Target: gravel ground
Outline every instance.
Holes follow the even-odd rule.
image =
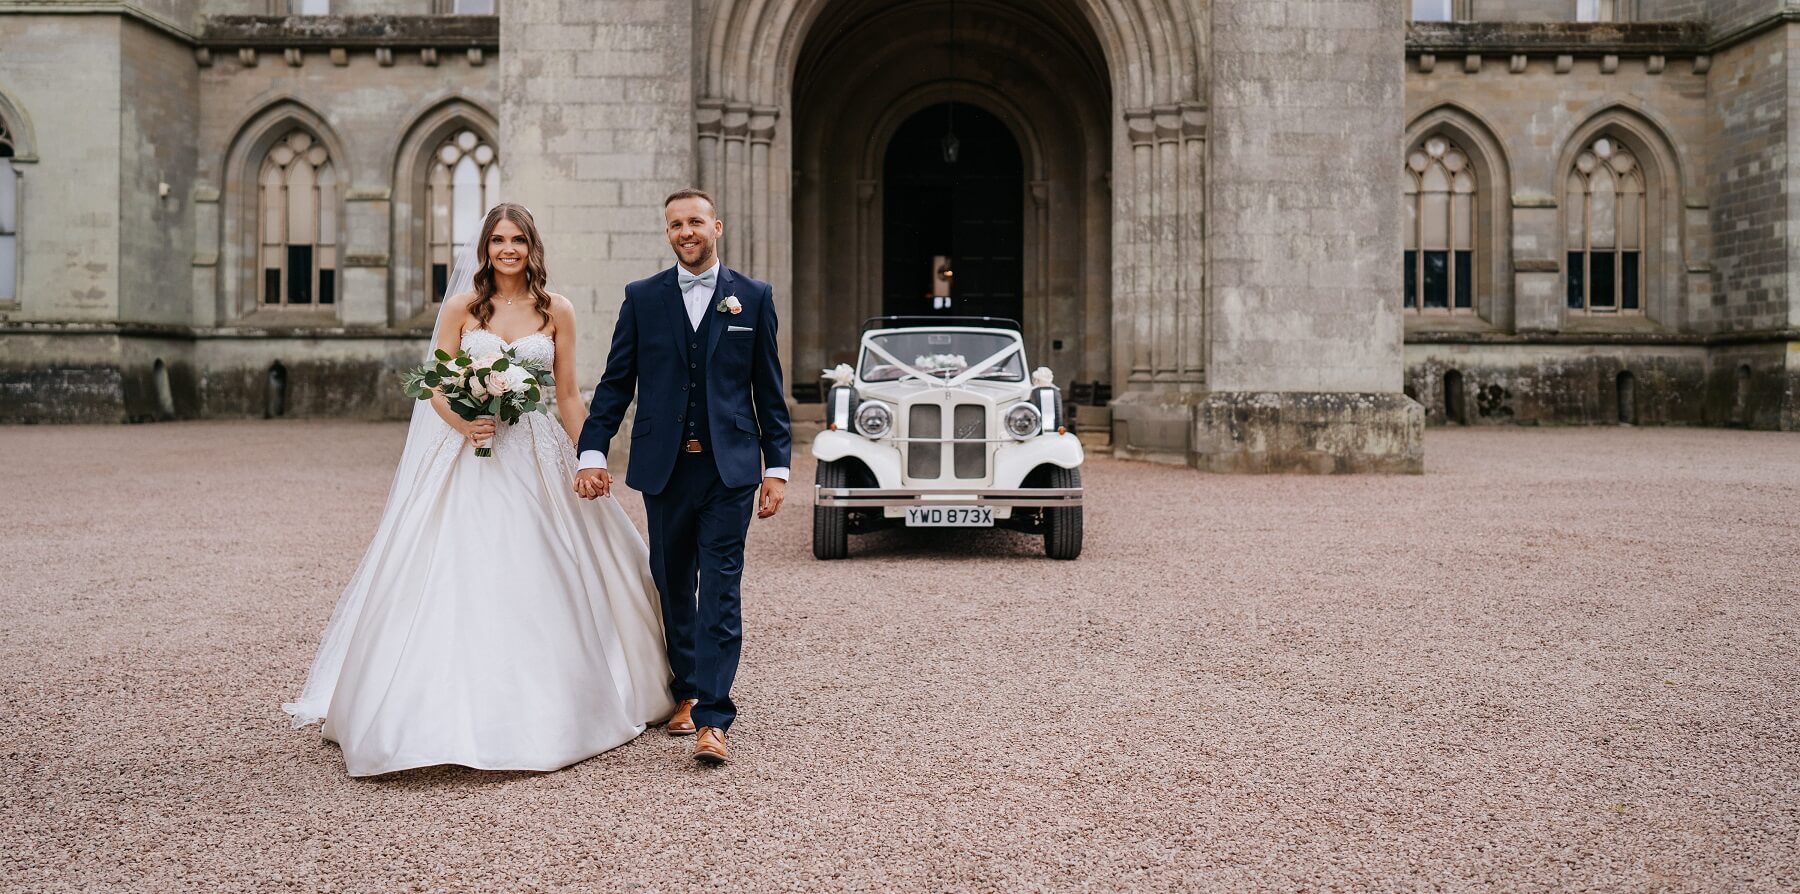
[[[1794,890],[1800,887],[1800,436],[1674,429],[1430,431],[1425,477],[1230,477],[1100,459],[1089,462],[1088,552],[1075,564],[1043,560],[1038,542],[1007,532],[858,539],[844,564],[811,560],[807,492],[752,532],[734,764],[707,771],[660,731],[560,773],[503,775],[442,767],[359,781],[346,777],[336,748],[289,727],[277,704],[297,692],[332,604],[375,524],[404,427],[345,423],[196,423],[171,425],[0,429],[0,676],[7,722],[0,729],[0,890],[1186,891],[1191,890]]]

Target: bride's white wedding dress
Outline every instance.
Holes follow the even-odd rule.
[[[432,412],[417,414],[383,517],[362,562],[339,601],[300,700],[283,706],[299,726],[323,719],[323,736],[339,743],[350,775],[366,776],[441,763],[493,770],[554,770],[623,744],[674,710],[659,607],[647,562],[647,548],[623,510],[608,497],[588,503],[572,493],[577,458],[566,432],[549,414],[529,413],[515,425],[500,424],[492,457],[476,457],[466,441]],[[465,333],[461,345],[473,355],[511,348],[524,360],[552,367],[553,339],[539,332],[509,345],[491,331]]]

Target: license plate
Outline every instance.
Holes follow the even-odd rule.
[[[992,507],[906,507],[906,526],[911,527],[992,527],[994,523]]]

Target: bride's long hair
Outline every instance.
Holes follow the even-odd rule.
[[[478,267],[473,275],[473,286],[476,297],[468,310],[482,328],[487,326],[495,312],[494,299],[497,292],[496,276],[489,257],[490,239],[499,222],[506,219],[518,227],[530,243],[524,275],[526,286],[544,326],[550,325],[552,318],[549,312],[551,305],[550,296],[546,289],[547,275],[542,241],[529,210],[517,203],[504,202],[494,206],[486,215],[477,246]]]

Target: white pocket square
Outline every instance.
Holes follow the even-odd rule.
[[[750,332],[754,331],[752,327],[745,327],[733,325],[729,325],[727,332]]]

